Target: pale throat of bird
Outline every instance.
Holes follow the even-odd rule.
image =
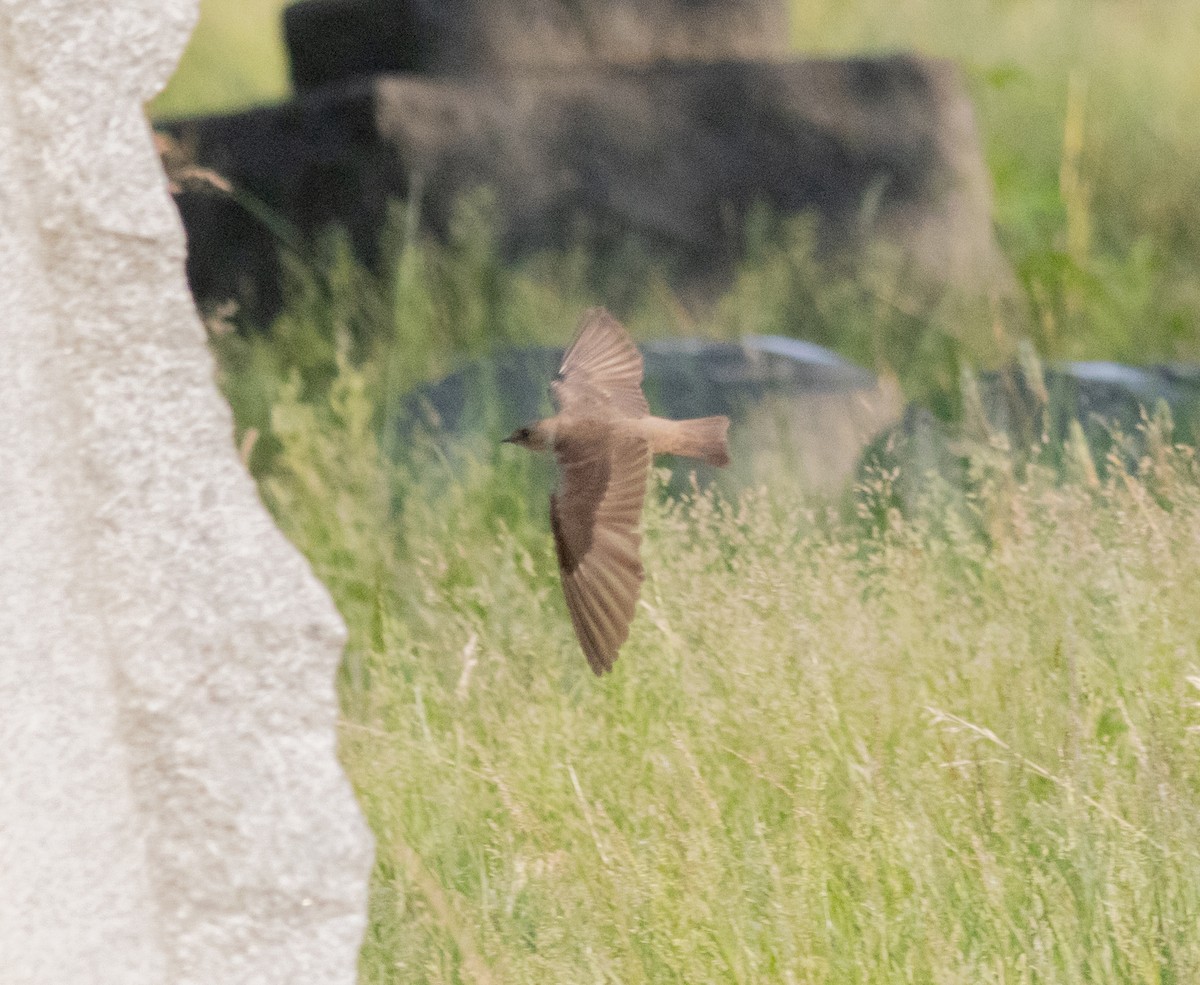
[[[558,416],[538,421],[531,426],[531,440],[530,447],[536,450],[545,451],[553,450],[558,428]]]

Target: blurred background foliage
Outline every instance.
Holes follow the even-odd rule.
[[[793,0],[792,33],[796,54],[823,55],[904,49],[956,59],[968,76],[994,186],[996,232],[1021,284],[1017,306],[999,315],[986,307],[908,313],[902,288],[890,282],[888,265],[850,277],[814,262],[802,223],[759,222],[747,231],[748,254],[728,299],[709,312],[684,312],[634,257],[609,279],[623,298],[608,297],[639,335],[694,333],[728,336],[749,331],[783,331],[827,344],[876,369],[896,372],[911,394],[924,397],[953,388],[960,359],[979,367],[1011,358],[1016,338],[1028,338],[1047,359],[1112,359],[1133,362],[1200,358],[1200,114],[1200,5],[1184,0],[1106,0],[1092,4],[1061,0],[866,0],[844,4],[818,0]],[[175,77],[150,108],[153,115],[176,115],[226,110],[286,97],[288,89],[280,23],[281,0],[204,0],[200,24]],[[572,258],[556,257],[529,264],[517,279],[535,280],[560,300],[549,307],[568,310],[587,289]],[[467,229],[435,262],[444,270],[466,255],[462,279],[477,271],[488,242],[486,209],[465,210]],[[455,297],[430,292],[427,308],[443,308],[439,322],[458,321]],[[313,260],[307,276],[329,277],[324,255]],[[546,306],[513,319],[532,325]],[[489,293],[482,284],[475,303],[487,303]],[[493,283],[511,275],[489,268]]]

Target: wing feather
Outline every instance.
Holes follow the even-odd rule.
[[[551,395],[560,412],[577,414],[608,409],[625,416],[643,417],[650,413],[642,388],[644,367],[642,355],[622,325],[603,308],[593,308],[584,313],[574,341],[565,354],[556,379],[551,384]]]
[[[559,488],[551,497],[551,522],[566,602],[578,639],[593,671],[598,675],[609,671],[629,633],[644,575],[639,553],[641,538],[639,527],[651,462],[649,446],[640,438],[619,436],[610,431],[574,442],[567,440],[555,445],[562,476]]]

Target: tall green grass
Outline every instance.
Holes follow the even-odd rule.
[[[1200,8],[1189,1],[1083,3],[1040,0],[946,2],[934,0],[838,5],[818,0],[795,0],[793,30],[798,47],[830,52],[897,47],[950,57],[961,63],[971,83],[995,191],[997,230],[1026,290],[1033,334],[1041,349],[1072,358],[1114,358],[1136,362],[1169,357],[1195,358],[1200,292],[1195,274],[1200,258],[1200,157],[1200,66],[1193,54],[1200,46]]]
[[[962,486],[880,465],[835,504],[803,498],[784,483],[731,498],[709,491],[676,498],[660,483],[647,502],[644,598],[614,675],[597,682],[579,653],[561,597],[545,511],[553,469],[516,449],[398,438],[391,421],[410,389],[499,344],[564,341],[584,305],[611,301],[578,255],[500,263],[484,197],[465,202],[450,241],[436,246],[414,235],[415,216],[398,208],[381,269],[366,272],[333,233],[290,273],[287,308],[271,326],[212,326],[221,379],[266,503],[333,593],[351,631],[341,675],[341,754],[380,845],[361,971],[364,982],[1186,983],[1200,981],[1200,605],[1200,479],[1192,452],[1175,447],[1164,419],[1147,420],[1137,463],[1118,456],[1098,470],[1079,441],[1041,467],[983,440],[966,450]],[[826,52],[912,47],[962,60],[976,101],[996,189],[998,234],[1022,285],[1015,312],[954,299],[916,307],[886,257],[853,274],[817,261],[806,223],[759,216],[729,292],[709,310],[687,310],[653,275],[631,265],[618,306],[637,336],[791,331],[887,372],[946,418],[958,414],[964,368],[1008,361],[1027,340],[1046,358],[1200,359],[1200,61],[1200,16],[1190,3],[911,0],[844,5],[796,0],[796,48]],[[258,75],[188,66],[156,106],[175,112],[279,96],[282,66],[219,39],[235,7],[208,0],[196,50]]]
[[[981,460],[985,476],[965,500],[927,481],[925,505],[903,516],[889,506],[890,474],[867,475],[854,497],[860,518],[846,521],[782,488],[751,491],[735,501],[700,492],[680,500],[650,495],[644,552],[648,577],[631,636],[611,678],[593,679],[572,636],[557,581],[543,498],[552,476],[514,448],[473,457],[415,445],[399,467],[380,451],[368,374],[343,363],[320,407],[286,386],[271,414],[280,449],[262,490],[281,523],[332,591],[352,630],[343,668],[341,754],[379,843],[361,975],[364,982],[1192,982],[1200,977],[1200,854],[1194,836],[1200,801],[1200,484],[1194,459],[1152,427],[1137,478],[1115,463],[1105,483]]]
[[[1065,471],[1019,464],[985,442],[971,452],[965,490],[931,476],[868,471],[841,510],[778,485],[729,500],[710,492],[677,499],[656,488],[647,504],[644,599],[614,675],[598,682],[585,667],[563,605],[545,511],[553,469],[518,449],[400,441],[386,423],[409,387],[504,339],[563,340],[582,302],[570,283],[499,265],[482,229],[466,222],[462,239],[442,248],[408,239],[386,276],[365,273],[335,241],[327,246],[320,283],[298,277],[290,308],[267,334],[225,332],[212,340],[240,427],[260,434],[250,458],[268,506],[332,592],[351,632],[340,676],[342,757],[379,844],[361,972],[363,982],[1192,982],[1200,971],[1200,857],[1193,840],[1200,802],[1200,480],[1193,457],[1151,421],[1136,473],[1115,457],[1103,481],[1082,447],[1064,454]],[[857,287],[813,284],[813,294],[858,343],[895,328]],[[670,330],[671,305],[648,302],[633,322],[645,334]],[[750,319],[780,297],[751,289],[725,302]],[[894,490],[904,481],[919,497],[901,510]],[[803,274],[799,247],[776,261]]]

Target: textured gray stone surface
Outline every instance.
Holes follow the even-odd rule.
[[[195,20],[197,0],[0,0],[0,569],[0,982],[29,983],[351,983],[363,921],[371,842],[335,757],[335,670],[344,631],[325,591],[271,522],[233,451],[231,416],[214,386],[213,369],[184,279],[183,238],[140,106],[164,83]]]
[[[301,0],[284,10],[284,28],[293,81],[299,90],[387,72],[459,74],[608,63],[635,64],[663,60],[713,60],[783,58],[789,52],[788,6],[783,0]]]

